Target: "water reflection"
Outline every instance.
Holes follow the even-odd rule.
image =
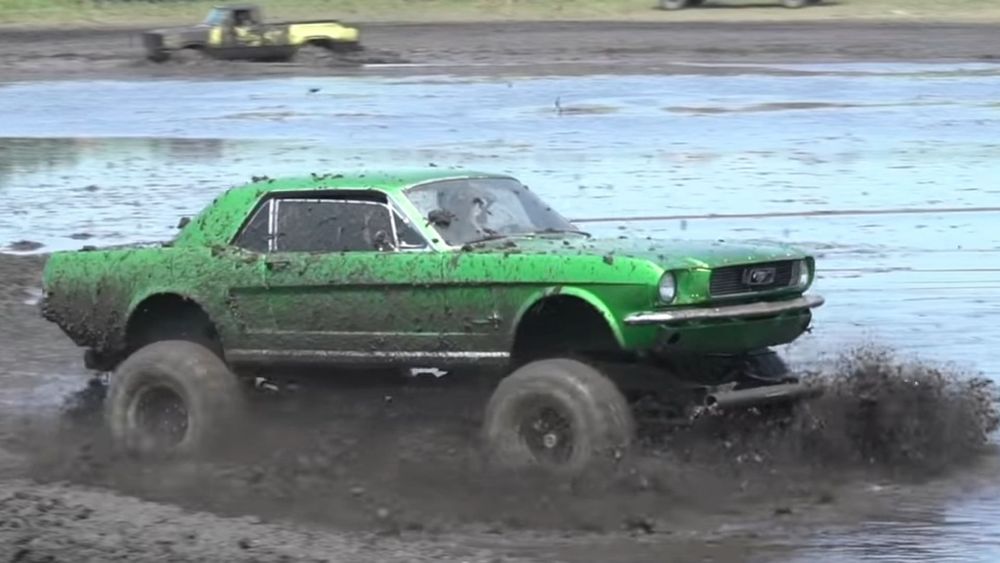
[[[4,189],[8,182],[7,178],[19,174],[24,174],[42,171],[50,171],[57,168],[73,166],[77,162],[79,153],[78,146],[83,142],[79,139],[65,138],[34,139],[28,138],[9,138],[0,140],[0,192]]]

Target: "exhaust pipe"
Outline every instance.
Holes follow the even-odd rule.
[[[819,387],[807,385],[802,383],[790,383],[766,386],[748,389],[711,393],[705,397],[705,406],[722,409],[745,408],[777,403],[797,401],[818,396],[823,392]]]

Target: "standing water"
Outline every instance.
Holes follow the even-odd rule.
[[[558,78],[307,78],[229,82],[200,81],[19,83],[0,87],[0,194],[7,203],[0,219],[0,246],[21,241],[39,242],[43,251],[171,238],[179,217],[195,213],[226,188],[265,174],[271,177],[364,168],[428,166],[473,168],[515,174],[586,231],[616,235],[737,240],[768,239],[799,245],[816,254],[820,273],[813,290],[829,300],[815,315],[815,331],[784,351],[802,366],[849,346],[877,341],[904,354],[1000,379],[1000,364],[992,352],[1000,332],[993,320],[1000,312],[1000,231],[990,226],[1000,219],[1000,67],[988,65],[882,65],[795,66],[796,76],[760,70],[728,76],[593,76]],[[918,560],[995,561],[1000,555],[1000,489],[993,478],[977,476],[974,483],[939,483],[911,489],[874,486],[863,494],[892,499],[853,519],[796,534],[794,561]],[[625,221],[616,217],[671,215],[669,220]],[[784,553],[779,526],[773,538],[760,540]]]

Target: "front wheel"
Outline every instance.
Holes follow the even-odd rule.
[[[203,451],[219,442],[231,430],[243,411],[243,393],[237,380],[220,357],[204,346],[189,341],[159,341],[143,347],[126,359],[111,377],[106,404],[106,415],[111,435],[116,445],[128,452],[143,456],[154,455],[187,455]]]
[[[158,49],[156,50],[147,51],[147,60],[156,63],[162,63],[170,60],[171,56],[170,52],[166,50]]]
[[[342,53],[351,53],[364,51],[364,49],[360,42],[344,41],[332,42],[329,47],[331,51]]]
[[[524,365],[502,381],[491,398],[487,407],[483,430],[485,442],[493,459],[507,468],[517,469],[539,467],[560,472],[577,473],[589,468],[612,465],[627,451],[634,435],[634,421],[626,399],[613,382],[592,366],[570,359],[546,359]]]

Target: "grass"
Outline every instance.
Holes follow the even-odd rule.
[[[659,0],[272,0],[260,1],[269,19],[336,18],[360,22],[393,21],[574,20],[693,21],[816,21],[863,20],[983,22],[1000,23],[1000,0],[826,0],[826,5],[798,10],[781,8],[777,0],[706,0],[706,7],[673,12],[654,9]],[[215,2],[200,0],[0,0],[0,24],[139,25],[187,23],[199,20]]]

